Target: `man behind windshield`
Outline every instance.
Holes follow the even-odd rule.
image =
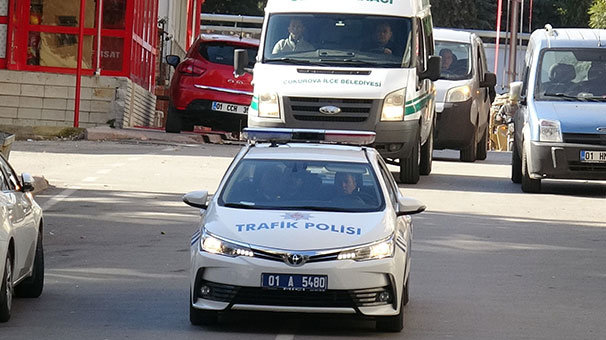
[[[293,18],[290,22],[288,29],[289,34],[288,37],[280,40],[275,44],[271,54],[275,54],[287,52],[307,51],[315,49],[311,44],[304,40],[303,36],[305,31],[305,27],[301,19]]]

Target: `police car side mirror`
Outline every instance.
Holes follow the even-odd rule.
[[[252,69],[247,67],[249,63],[248,51],[245,49],[234,49],[234,76],[237,77],[241,76],[245,73],[252,73]]]
[[[426,210],[426,206],[421,202],[413,198],[407,197],[403,197],[398,199],[398,207],[397,216],[410,215],[420,213]]]
[[[208,205],[207,202],[208,195],[208,191],[203,190],[201,191],[193,191],[188,193],[183,196],[183,202],[193,207],[204,209],[206,209]]]

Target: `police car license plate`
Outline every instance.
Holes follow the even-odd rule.
[[[596,163],[606,163],[606,151],[589,151],[581,150],[580,153],[580,158],[581,162]]]
[[[220,102],[212,102],[212,110],[217,111],[233,113],[242,114],[247,114],[248,112],[249,107],[247,106],[233,104]]]
[[[262,273],[262,288],[271,288],[287,290],[310,291],[326,291],[328,284],[328,280],[327,275],[311,275],[289,274],[284,274]]]

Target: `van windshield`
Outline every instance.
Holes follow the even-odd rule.
[[[472,70],[470,62],[471,48],[471,44],[453,42],[441,41],[435,41],[436,50],[442,59],[440,79],[457,80],[470,79],[472,76]]]
[[[358,15],[338,14],[274,14],[269,16],[265,38],[263,57],[263,63],[359,67],[373,67],[396,68],[409,67],[411,58],[411,19],[398,17]]]
[[[535,89],[535,99],[550,101],[606,101],[606,55],[602,49],[590,48],[588,49],[559,49],[547,50],[542,53],[539,65],[539,72]]]

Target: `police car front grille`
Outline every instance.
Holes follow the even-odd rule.
[[[254,287],[241,287],[233,300],[233,304],[267,305],[278,306],[324,307],[354,307],[354,303],[348,291],[344,290],[327,290],[322,292],[306,291],[273,290]]]
[[[568,164],[570,171],[590,172],[593,171],[603,172],[606,171],[606,163],[586,163],[575,161],[573,162],[568,162]]]
[[[606,145],[606,135],[602,134],[588,134],[568,133],[564,133],[563,136],[564,142],[569,143],[579,144],[600,145]]]
[[[285,262],[285,258],[287,257],[288,253],[282,252],[271,252],[253,248],[252,250],[254,255],[254,257],[272,261]],[[309,257],[305,263],[321,262],[326,261],[330,261],[337,260],[338,252],[333,253],[313,255],[309,256]]]
[[[204,280],[200,282],[199,287],[209,287],[208,293],[205,296],[198,292],[198,296],[208,300],[227,302],[234,304],[266,305],[283,306],[324,307],[365,307],[391,304],[391,299],[384,301],[379,301],[379,295],[383,292],[394,294],[390,286],[365,289],[351,290],[302,291],[281,290],[273,289],[266,289],[258,287],[245,287],[229,285],[211,282]]]

